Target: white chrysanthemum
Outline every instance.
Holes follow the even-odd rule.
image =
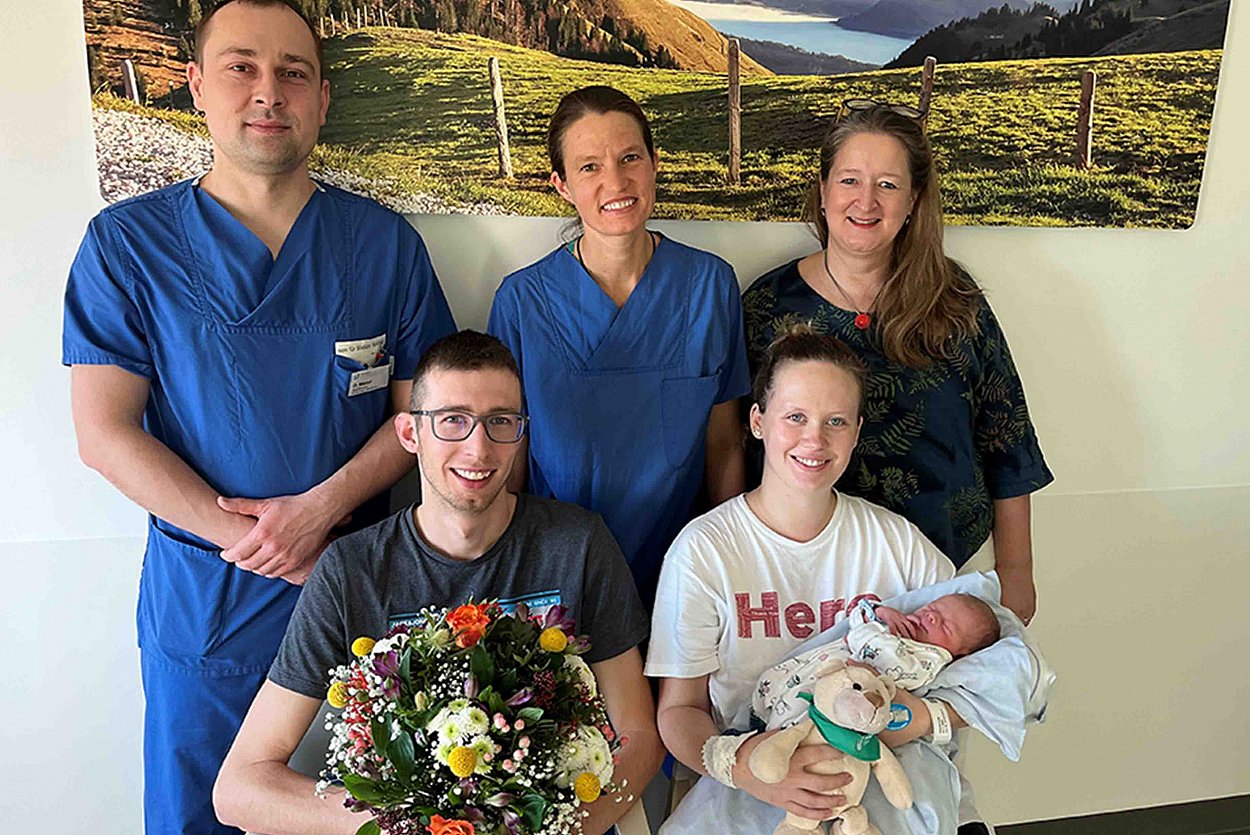
[[[405,633],[396,633],[398,634],[380,640],[375,643],[371,654],[384,654],[392,650],[400,650],[405,646],[408,640],[408,635]]]
[[[601,785],[610,781],[614,771],[614,767],[610,749],[605,739],[600,734],[600,743],[589,746],[587,758],[588,766],[587,770],[592,772],[599,778]]]
[[[586,752],[586,760],[598,774],[598,764],[606,762],[610,767],[611,761],[611,749],[606,739],[599,729],[588,725],[584,725],[578,728],[578,734],[581,738]]]
[[[571,739],[560,748],[560,760],[556,777],[556,783],[562,787],[570,786],[578,775],[587,771],[594,773],[603,784],[609,782],[614,771],[610,747],[601,732],[592,726],[584,725],[578,728]]]
[[[561,746],[559,750],[556,772],[556,782],[562,789],[570,786],[579,774],[588,769],[587,749],[576,734],[573,739]]]
[[[430,733],[439,733],[440,728],[444,725],[452,713],[447,707],[445,707],[426,723],[425,730]]]
[[[598,695],[597,682],[593,673],[585,661],[580,656],[569,654],[565,654],[563,662],[564,666],[573,669],[587,689],[592,697]]]
[[[446,709],[451,712],[458,712],[462,711],[469,706],[470,702],[467,698],[456,698],[449,702]]]
[[[442,741],[457,744],[466,736],[466,733],[463,721],[458,713],[450,716],[438,727],[437,731]]]
[[[492,762],[487,760],[488,755],[493,759],[496,747],[490,736],[478,735],[465,744],[477,754],[477,764],[474,774],[487,774],[491,770]]]
[[[435,752],[436,759],[443,765],[447,765],[449,760],[450,751],[459,746],[457,742],[444,742],[438,746]]]
[[[473,705],[459,712],[459,715],[466,734],[474,736],[487,733],[489,729],[489,716],[480,708]]]

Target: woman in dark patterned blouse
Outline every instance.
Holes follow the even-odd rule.
[[[840,487],[905,515],[960,567],[992,536],[1003,601],[1027,623],[1036,609],[1030,529],[1030,494],[1052,481],[1027,412],[1023,389],[998,322],[975,281],[943,252],[941,204],[933,156],[915,110],[856,100],[830,132],[821,149],[820,178],[813,185],[805,212],[824,248],[773,270],[756,280],[743,296],[748,352],[752,373],[772,340],[789,325],[803,321],[841,338],[865,360],[870,372],[860,442]]]

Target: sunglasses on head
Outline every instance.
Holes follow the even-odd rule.
[[[919,109],[908,105],[895,103],[884,102],[863,98],[856,98],[843,101],[842,106],[845,115],[854,112],[860,112],[883,109],[912,120],[922,120],[927,114]]]

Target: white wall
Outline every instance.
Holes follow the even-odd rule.
[[[1234,644],[1250,634],[1244,587],[1250,583],[1250,467],[1245,426],[1250,407],[1247,343],[1250,314],[1250,178],[1242,150],[1250,129],[1250,11],[1235,3],[1198,223],[1188,232],[954,229],[949,246],[986,285],[1011,340],[1056,482],[1034,500],[1041,610],[1034,627],[1061,676],[1048,722],[1032,734],[1019,765],[1007,765],[987,745],[975,748],[969,761],[984,809],[996,822],[1020,821],[1250,792],[1250,732],[1241,705],[1250,701],[1250,655]],[[80,6],[75,0],[0,0],[0,19],[11,36],[0,54],[0,305],[10,318],[0,332],[0,519],[0,619],[4,680],[0,687],[0,735],[7,761],[0,813],[6,829],[35,828],[56,833],[133,833],[140,823],[140,695],[132,613],[143,531],[143,515],[76,460],[68,409],[68,373],[59,366],[60,303],[66,270],[88,218],[102,205],[96,192]],[[481,326],[496,280],[553,245],[560,223],[551,220],[417,218],[461,324]],[[667,234],[727,256],[745,281],[812,244],[795,226],[664,223]]]

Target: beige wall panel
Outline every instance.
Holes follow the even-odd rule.
[[[0,793],[0,832],[43,832],[52,835],[133,835],[142,831],[142,694],[134,622],[136,596],[143,537],[0,544],[0,630],[5,684],[0,690],[1,739],[6,752],[5,787]]]
[[[1032,629],[1059,675],[1045,723],[1032,727],[1020,763],[1012,764],[982,738],[971,747],[968,765],[982,811],[998,822],[1014,822],[1200,799],[1250,792],[1250,727],[1243,707],[1250,702],[1250,608],[1247,604],[1250,574],[1250,487],[1069,496],[1041,494],[1034,503],[1040,608]]]

